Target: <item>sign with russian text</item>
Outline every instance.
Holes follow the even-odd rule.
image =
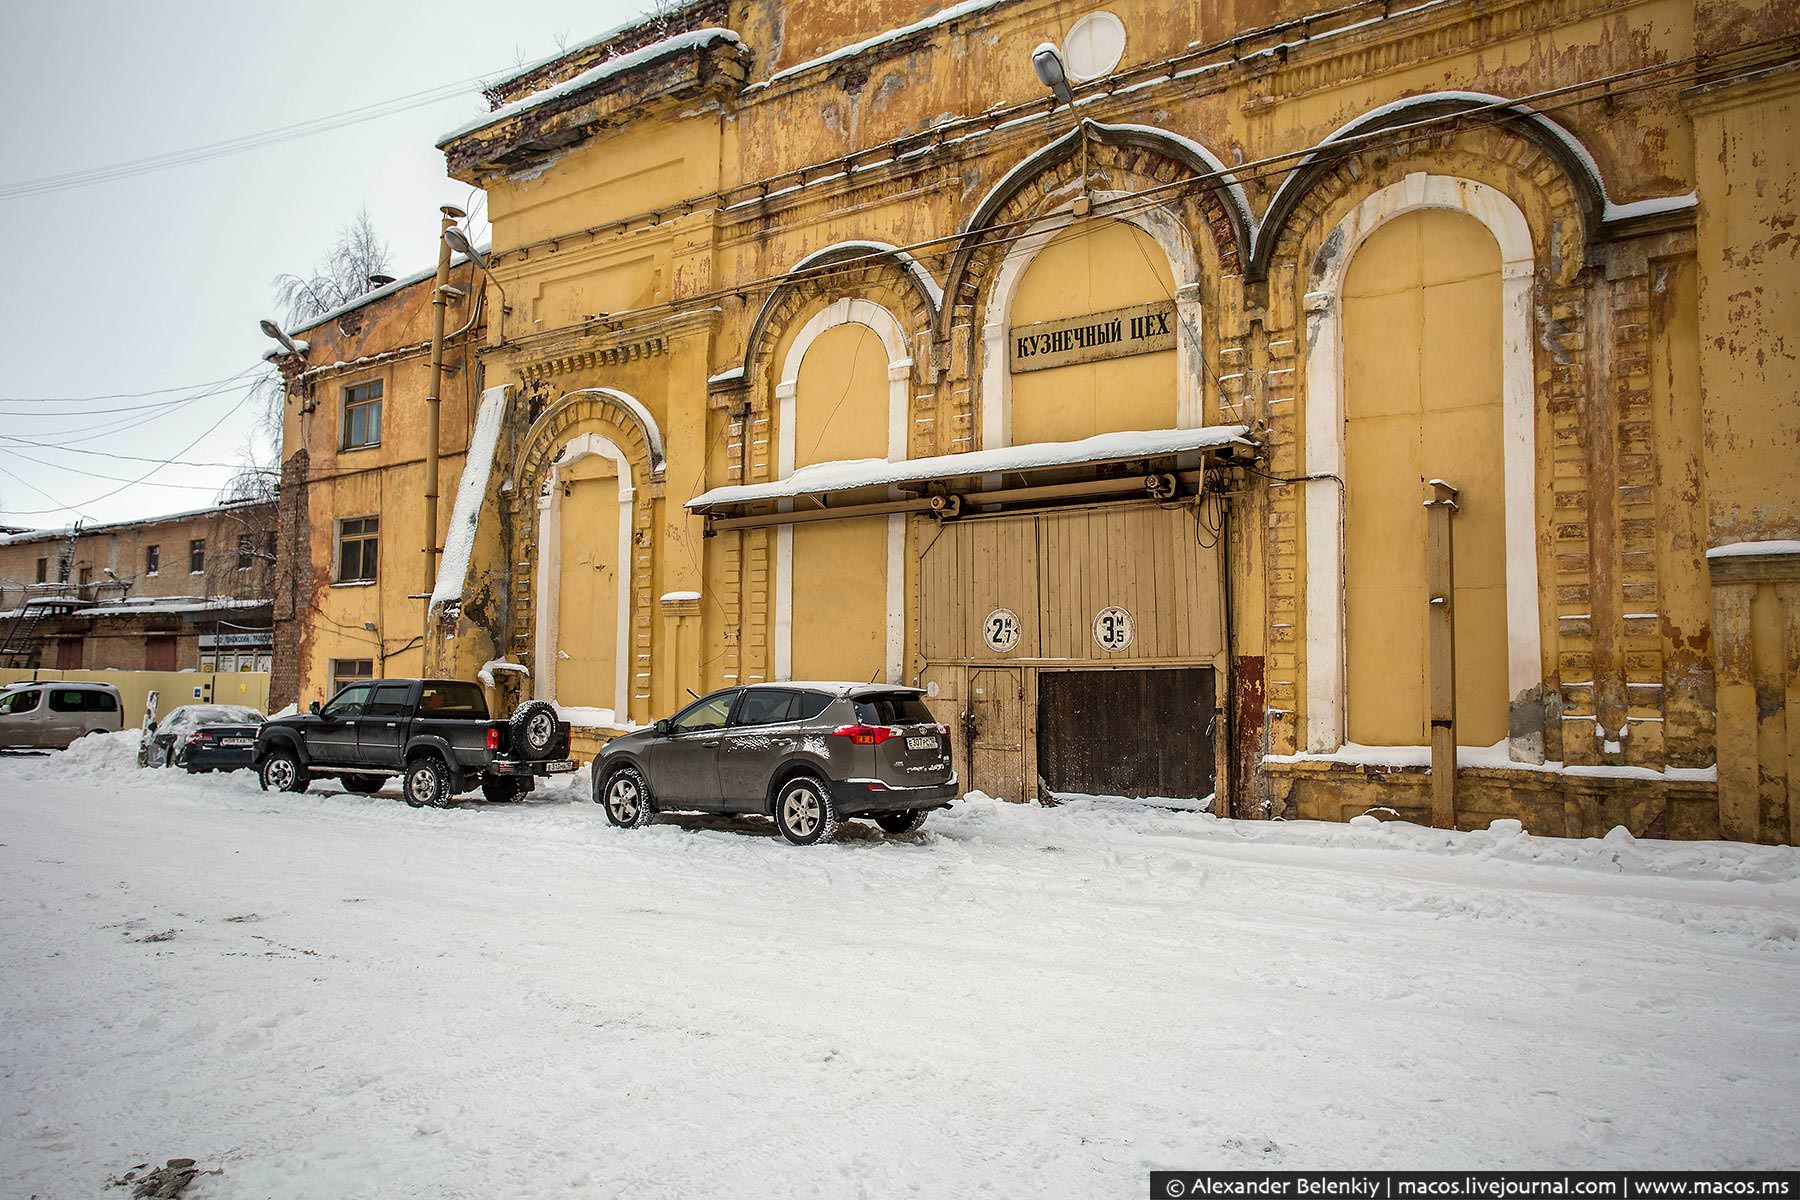
[[[1176,307],[1173,301],[1160,301],[1089,315],[1014,327],[1009,334],[1010,368],[1013,374],[1172,349],[1176,343]]]

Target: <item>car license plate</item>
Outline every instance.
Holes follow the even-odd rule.
[[[237,748],[248,747],[253,744],[253,739],[247,738],[234,738],[229,737],[221,739],[220,744],[225,747],[232,747]]]
[[[912,750],[936,750],[940,747],[937,736],[908,736],[907,741],[907,749]]]
[[[557,760],[545,763],[545,773],[567,773],[574,772],[577,768],[577,763],[572,760]]]

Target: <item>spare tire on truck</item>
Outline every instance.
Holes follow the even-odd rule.
[[[513,754],[520,759],[540,760],[550,758],[558,748],[558,716],[554,705],[540,700],[533,700],[516,707],[509,720],[510,747]]]

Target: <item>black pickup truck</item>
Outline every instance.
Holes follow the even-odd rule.
[[[508,720],[491,719],[481,687],[467,681],[425,679],[385,679],[347,684],[323,706],[314,701],[308,713],[270,719],[260,727],[253,757],[263,789],[302,792],[313,778],[337,778],[353,793],[374,793],[389,776],[403,775],[403,797],[411,806],[445,806],[455,796],[478,786],[489,801],[511,801],[532,790],[534,776],[575,771],[577,765],[568,759],[569,727],[546,702],[534,701],[521,705]]]

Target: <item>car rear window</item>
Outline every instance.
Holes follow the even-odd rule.
[[[919,696],[907,692],[859,697],[854,702],[859,721],[868,725],[890,725],[935,724],[935,719]]]
[[[457,682],[427,683],[422,687],[418,715],[432,717],[485,719],[488,715],[484,696],[480,688],[473,684]]]

